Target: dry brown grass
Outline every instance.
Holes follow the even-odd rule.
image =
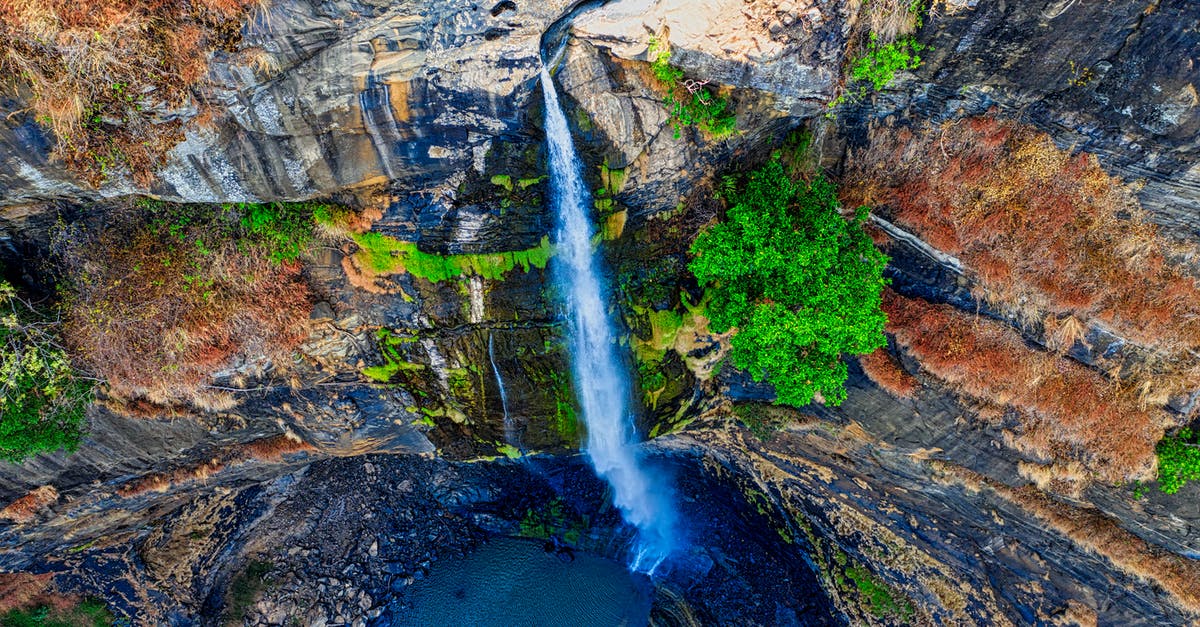
[[[1200,285],[1170,262],[1172,248],[1145,219],[1131,191],[1106,174],[1092,155],[1059,150],[1045,134],[988,116],[958,121],[916,132],[901,130],[878,134],[869,149],[851,160],[844,189],[846,203],[891,207],[895,221],[937,248],[961,258],[976,279],[979,296],[1031,322],[1064,321],[1062,344],[1082,333],[1078,327],[1089,321],[1100,321],[1135,343],[1174,356],[1200,347]]]
[[[859,362],[865,374],[879,387],[897,398],[908,399],[913,397],[920,385],[918,381],[901,366],[886,348],[881,348],[870,354],[859,357]]]
[[[1155,446],[1169,420],[1163,411],[1140,404],[1137,390],[1060,356],[1029,348],[1018,333],[1002,323],[962,313],[952,307],[901,297],[887,289],[883,305],[889,319],[887,330],[895,335],[896,341],[913,355],[928,372],[969,397],[1013,410],[1020,419],[1020,426],[1010,433],[1007,443],[1045,463],[1057,463],[1063,468],[1075,468],[1072,463],[1081,464],[1090,476],[1113,482],[1152,478],[1155,465]]]
[[[1195,583],[1200,580],[1200,561],[1186,558],[1151,545],[1136,535],[1124,529],[1112,519],[1095,509],[1074,507],[1052,500],[1032,487],[1014,489],[964,468],[933,462],[943,475],[976,490],[989,488],[1002,498],[1018,505],[1025,511],[1040,519],[1081,547],[1105,558],[1120,570],[1143,581],[1159,585],[1174,597],[1181,608],[1193,613],[1200,613],[1200,588]]]
[[[0,573],[0,616],[14,609],[20,609],[36,605],[47,600],[53,577],[50,573],[37,575],[26,573]]]
[[[134,231],[111,229],[75,242],[66,257],[73,284],[66,298],[66,338],[91,371],[105,378],[109,394],[123,400],[143,400],[168,408],[185,404],[206,411],[223,411],[234,405],[231,395],[208,387],[213,374],[248,362],[268,359],[284,363],[308,334],[309,294],[298,263],[274,263],[260,250],[238,246],[238,241],[205,226],[183,231],[184,237],[172,236],[165,228],[130,227]],[[207,252],[199,252],[194,243],[195,238],[205,238]]]
[[[54,152],[95,184],[118,168],[126,168],[145,184],[164,151],[180,138],[179,123],[156,119],[151,109],[164,105],[170,108],[184,103],[206,74],[208,56],[216,49],[235,50],[240,40],[240,28],[251,12],[264,8],[266,0],[3,0],[0,4],[0,73],[28,97],[35,119],[54,133],[58,141]]]
[[[57,501],[59,497],[58,491],[52,485],[46,485],[32,490],[0,510],[0,519],[6,519],[20,523],[32,521],[39,511]]]
[[[165,492],[173,487],[196,481],[204,481],[226,469],[236,467],[252,461],[259,461],[271,463],[279,462],[289,455],[314,451],[314,447],[290,434],[283,434],[229,447],[220,451],[210,460],[170,471],[148,475],[120,486],[117,490],[117,494],[125,499],[151,492]]]

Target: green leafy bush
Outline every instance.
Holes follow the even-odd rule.
[[[675,137],[680,137],[683,127],[694,125],[716,137],[723,137],[733,134],[736,129],[736,117],[729,107],[728,102],[715,94],[702,84],[687,81],[682,70],[670,64],[670,51],[667,45],[653,38],[650,43],[651,68],[655,76],[668,90],[663,102],[668,106]]]
[[[95,599],[85,599],[74,607],[56,610],[44,605],[23,609],[13,609],[0,616],[0,627],[109,627],[115,624],[114,618],[103,601]]]
[[[845,397],[844,383],[848,374],[842,353],[867,354],[886,344],[882,329],[887,318],[881,310],[882,272],[888,259],[876,249],[861,227],[868,210],[862,206],[849,221],[841,216],[834,185],[821,177],[809,182],[793,182],[777,157],[750,175],[725,197],[729,204],[724,221],[702,232],[693,244],[690,269],[710,293],[710,329],[719,333],[735,328],[731,356],[734,364],[759,381],[767,379],[774,385],[779,403],[802,407],[819,391],[827,402],[837,406]]]
[[[918,42],[911,36],[903,37],[887,44],[881,45],[876,34],[871,33],[866,52],[853,63],[850,75],[857,80],[868,80],[876,90],[881,90],[891,83],[896,72],[900,70],[913,70],[920,66],[921,60],[919,54],[928,47]]]
[[[1174,494],[1189,481],[1200,480],[1200,448],[1196,436],[1190,428],[1183,428],[1176,435],[1164,437],[1158,444],[1156,449],[1158,460],[1158,475],[1159,487],[1163,493]]]
[[[82,436],[85,420],[85,410],[91,398],[92,384],[76,374],[66,353],[58,344],[53,323],[42,320],[36,311],[19,299],[13,286],[0,279],[0,459],[19,463],[30,455],[62,449],[74,450]]]
[[[272,261],[278,263],[295,261],[307,250],[312,241],[314,221],[320,218],[333,217],[326,211],[318,215],[314,214],[313,208],[303,204],[296,205],[288,203],[267,203],[265,204],[244,204],[237,207],[242,215],[241,225],[245,232],[245,237],[267,252]]]

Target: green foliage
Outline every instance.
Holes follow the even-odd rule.
[[[736,117],[726,100],[718,96],[706,87],[686,80],[682,70],[670,64],[670,49],[665,43],[652,38],[650,42],[651,69],[657,80],[668,90],[663,102],[668,106],[675,137],[680,137],[684,127],[694,125],[717,138],[732,135],[736,129]]]
[[[555,535],[560,535],[565,542],[576,546],[589,527],[589,520],[587,516],[578,514],[567,507],[561,497],[555,497],[538,509],[528,509],[520,522],[518,535],[522,537],[545,539]]]
[[[519,266],[527,273],[531,267],[545,268],[553,252],[548,237],[543,237],[538,247],[524,250],[489,253],[442,255],[421,251],[415,242],[405,242],[377,232],[368,232],[351,235],[360,248],[356,256],[362,266],[377,274],[393,274],[406,271],[416,277],[435,283],[468,274],[474,274],[488,279],[499,280],[508,272]]]
[[[211,254],[219,241],[234,240],[241,251],[252,249],[264,251],[273,262],[280,263],[294,261],[307,251],[313,240],[313,224],[334,225],[345,221],[353,214],[349,209],[324,203],[310,202],[247,203],[216,205],[166,203],[150,199],[143,199],[137,204],[150,215],[149,223],[152,230],[165,231],[181,243],[194,245],[196,254],[203,256]]]
[[[1160,490],[1168,494],[1174,494],[1189,481],[1200,480],[1200,446],[1192,429],[1184,427],[1176,435],[1164,437],[1158,444],[1156,448],[1158,460],[1158,479]]]
[[[274,566],[271,562],[255,560],[250,562],[244,570],[236,576],[230,584],[227,605],[224,615],[223,623],[240,625],[246,613],[267,585],[267,576],[274,570]]]
[[[85,425],[85,410],[92,397],[92,384],[79,376],[55,336],[56,324],[41,319],[39,313],[22,301],[9,283],[0,279],[0,459],[18,463],[31,455],[63,449],[73,452],[81,439]]]
[[[913,70],[920,66],[921,60],[919,54],[928,47],[918,42],[910,35],[889,43],[881,45],[876,34],[871,32],[866,52],[854,62],[851,68],[851,76],[857,80],[868,80],[876,90],[881,90],[891,83],[896,72],[900,70]]]
[[[310,206],[284,203],[268,203],[264,204],[243,204],[238,207],[242,215],[241,224],[247,238],[268,252],[269,257],[277,263],[294,261],[306,251],[312,240],[312,229],[314,214]]]
[[[884,345],[885,314],[881,311],[882,272],[887,260],[861,228],[869,210],[863,206],[850,221],[841,217],[834,185],[821,177],[809,182],[792,182],[778,159],[773,159],[742,182],[722,222],[702,232],[693,244],[690,268],[711,297],[708,311],[713,332],[721,333],[735,328],[731,354],[734,365],[748,371],[756,381],[767,379],[774,385],[779,403],[800,406],[809,403],[818,391],[828,403],[838,406],[845,397],[844,385],[848,372],[841,354],[867,354]]]
[[[114,618],[103,601],[88,598],[82,601],[74,607],[63,610],[53,610],[45,605],[24,609],[13,609],[0,616],[0,627],[110,627],[115,624]]]

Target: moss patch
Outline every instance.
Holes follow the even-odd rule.
[[[544,269],[554,252],[548,237],[543,237],[540,244],[536,247],[524,250],[503,252],[442,255],[421,251],[415,242],[406,242],[375,232],[367,232],[351,236],[360,249],[353,255],[359,266],[377,275],[396,274],[406,272],[416,277],[435,283],[466,275],[475,275],[494,280],[502,280],[505,274],[518,267],[527,273],[533,267]]]

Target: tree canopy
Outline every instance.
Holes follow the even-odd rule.
[[[869,209],[861,206],[849,220],[841,215],[834,185],[820,176],[810,181],[792,181],[779,159],[775,158],[729,187],[724,196],[728,206],[724,220],[701,233],[691,247],[694,258],[689,267],[710,295],[710,329],[720,333],[734,328],[731,357],[735,366],[747,370],[756,381],[768,380],[776,389],[778,403],[799,406],[810,403],[817,392],[830,404],[839,405],[846,396],[844,385],[848,372],[841,354],[867,354],[886,344],[883,329],[886,318],[880,307],[887,257],[877,250],[862,227]]]

